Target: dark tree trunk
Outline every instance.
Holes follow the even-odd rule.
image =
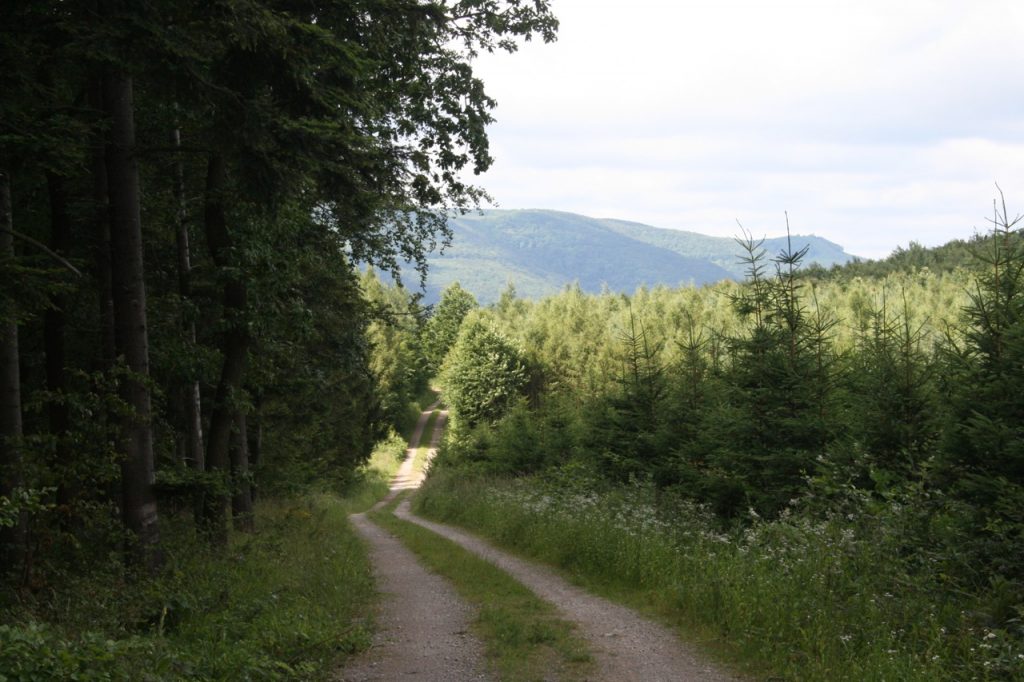
[[[249,454],[247,420],[244,410],[237,410],[235,418],[235,427],[232,438],[231,451],[231,471],[233,486],[233,492],[231,504],[233,525],[236,530],[247,532],[253,532],[254,528],[253,505],[249,475]]]
[[[113,365],[116,355],[111,266],[110,221],[105,141],[98,135],[92,147],[91,167],[93,186],[92,184],[95,271],[98,290],[100,333],[100,367],[105,370],[110,369]],[[94,87],[90,89],[90,99],[93,107],[98,111],[104,111],[102,76],[97,76]]]
[[[61,524],[66,527],[73,516],[72,506],[75,495],[67,437],[69,425],[69,411],[62,395],[66,388],[65,354],[66,296],[61,294],[51,296],[50,306],[44,316],[44,340],[47,388],[57,398],[49,402],[48,413],[50,433],[56,438],[55,457],[55,469],[59,474],[57,493],[57,502],[61,512]],[[50,172],[47,176],[47,180],[51,219],[51,249],[59,255],[67,255],[71,235],[71,221],[68,213],[66,183],[62,177]]]
[[[18,326],[14,310],[8,308],[0,322],[0,494],[10,499],[14,491],[23,485],[21,453],[22,422],[18,333]],[[10,187],[10,177],[5,169],[0,169],[0,259],[14,261],[13,237],[13,220]],[[0,556],[4,556],[3,567],[8,569],[19,565],[22,561],[26,532],[26,520],[23,513],[18,521],[13,527],[0,527]]]
[[[174,167],[175,177],[174,192],[177,211],[176,222],[177,269],[179,289],[179,294],[184,304],[188,304],[192,296],[191,283],[191,262],[183,162],[179,156]],[[203,444],[200,385],[198,380],[192,380],[183,388],[182,399],[186,423],[185,445],[184,449],[186,462],[193,468],[199,471],[205,470],[205,455]],[[196,343],[196,328],[193,316],[187,312],[181,320],[189,349],[193,351]],[[180,131],[176,128],[172,133],[172,143],[176,148],[180,148]]]
[[[206,465],[209,471],[222,473],[228,479],[230,472],[230,438],[236,409],[234,405],[243,380],[250,341],[246,323],[247,291],[245,283],[239,275],[231,236],[227,227],[223,196],[225,188],[225,170],[223,157],[215,155],[210,158],[208,165],[204,222],[206,237],[211,255],[223,278],[223,315],[226,322],[222,345],[223,365],[212,408],[207,443]],[[206,518],[212,538],[216,543],[225,544],[227,538],[226,511],[228,495],[207,495]]]
[[[140,191],[138,170],[134,155],[135,140],[131,76],[111,66],[104,73],[104,108],[110,122],[106,159],[110,220],[111,271],[116,353],[123,358],[131,375],[122,379],[120,392],[133,414],[123,420],[119,448],[121,452],[122,494],[121,506],[124,523],[136,538],[130,558],[152,571],[161,564],[156,500],[154,492],[154,460],[151,418],[151,399],[148,383],[149,370],[147,321],[140,206]]]
[[[196,343],[196,326],[192,311],[188,309],[192,298],[191,275],[191,260],[183,158],[178,154],[174,166],[174,193],[176,208],[176,232],[178,290],[184,311],[182,317],[182,328],[189,352],[194,354]],[[180,398],[186,423],[181,444],[182,456],[187,466],[196,471],[206,471],[202,423],[201,394],[199,380],[191,379],[181,388]],[[204,491],[198,489],[193,498],[193,506],[196,523],[202,525],[206,503]],[[180,129],[174,129],[171,136],[171,144],[180,150],[181,142]]]
[[[261,464],[263,435],[262,410],[262,395],[258,393],[253,400],[254,404],[254,408],[251,418],[247,418],[247,423],[249,434],[249,461],[250,471],[254,472],[258,470]],[[255,502],[258,496],[258,489],[255,484],[251,484],[250,493],[251,499]]]

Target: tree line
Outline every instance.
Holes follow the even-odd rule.
[[[885,513],[902,561],[940,590],[934,597],[974,595],[977,621],[1018,638],[1024,579],[1019,558],[1024,550],[1024,410],[1024,244],[1017,219],[996,203],[991,235],[971,241],[958,268],[893,267],[875,276],[854,265],[842,276],[801,267],[804,251],[791,248],[770,255],[749,234],[737,241],[747,266],[747,281],[692,289],[642,289],[633,294],[586,295],[576,286],[538,302],[519,300],[510,289],[497,305],[468,313],[442,368],[441,379],[454,413],[450,433],[437,466],[454,471],[519,477],[573,471],[611,487],[638,482],[707,507],[726,530],[795,515],[850,524]]]
[[[360,263],[396,272],[400,262],[413,261],[424,273],[426,253],[450,239],[445,212],[473,207],[484,194],[463,177],[491,164],[485,128],[494,104],[470,64],[479,51],[514,51],[519,39],[553,40],[557,24],[546,3],[512,0],[305,2],[102,2],[6,2],[0,10],[0,316],[0,543],[7,586],[43,584],[50,569],[87,566],[123,546],[129,564],[145,571],[159,570],[161,520],[166,513],[192,512],[205,538],[223,546],[230,528],[251,529],[255,482],[267,493],[326,478],[343,485],[401,411],[395,407],[421,378],[392,377],[382,364],[391,307],[365,294]]]

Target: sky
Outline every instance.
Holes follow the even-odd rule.
[[[494,165],[474,181],[489,191],[498,207],[554,209],[722,236],[738,235],[737,221],[756,236],[785,234],[787,212],[793,233],[816,234],[843,245],[849,253],[876,259],[914,241],[930,246],[986,230],[999,184],[1011,214],[1024,210],[1024,0],[826,0],[780,2],[764,0],[550,0],[561,24],[557,43],[526,42],[516,54],[481,55],[473,67],[498,105],[489,132]]]

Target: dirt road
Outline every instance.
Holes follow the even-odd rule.
[[[356,530],[368,543],[378,588],[382,597],[376,620],[378,629],[370,650],[350,663],[336,679],[346,682],[413,680],[425,682],[448,682],[492,679],[486,671],[482,644],[468,631],[475,614],[474,610],[459,597],[447,581],[423,568],[413,553],[361,514],[350,517]],[[393,480],[390,494],[376,506],[381,506],[403,490],[418,486],[422,480],[422,472],[416,472],[414,459],[424,429],[432,410],[428,410],[421,415],[403,463]],[[439,428],[430,441],[436,446]],[[439,419],[437,423],[442,430],[444,422]]]
[[[562,617],[578,624],[580,634],[588,643],[596,661],[595,682],[681,682],[694,681],[723,682],[743,679],[716,667],[665,627],[645,619],[632,610],[583,591],[547,568],[507,554],[464,530],[426,520],[410,513],[408,500],[403,500],[394,513],[400,518],[417,524],[453,541],[501,568],[558,609]],[[361,515],[352,518],[359,532],[370,541],[382,591],[386,593],[381,646],[375,640],[373,670],[389,671],[385,676],[366,676],[365,667],[345,673],[344,680],[438,679],[455,681],[482,679],[481,645],[465,634],[465,621],[471,616],[446,583],[435,576],[428,582],[415,557]],[[424,413],[410,443],[409,453],[387,499],[391,500],[400,490],[418,487],[423,477],[415,473],[413,461],[430,410]],[[431,449],[437,448],[444,426],[444,419],[438,419],[431,437]],[[426,601],[436,599],[443,593],[440,604]],[[424,657],[433,659],[429,671]],[[429,644],[418,638],[433,638]]]

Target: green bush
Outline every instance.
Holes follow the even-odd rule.
[[[522,394],[528,381],[526,365],[521,349],[502,333],[478,318],[470,318],[461,327],[457,340],[445,360],[441,377],[446,402],[465,425],[471,427],[483,422],[493,422],[502,416]]]
[[[329,494],[288,501],[263,500],[256,535],[235,535],[227,552],[216,552],[193,534],[187,519],[178,524],[165,523],[166,571],[153,579],[127,575],[113,562],[103,574],[65,577],[64,582],[4,611],[0,625],[0,682],[47,680],[319,680],[353,653],[369,646],[369,623],[364,619],[373,598],[373,584],[365,549],[345,520],[354,504]],[[357,490],[351,496],[366,505]]]

